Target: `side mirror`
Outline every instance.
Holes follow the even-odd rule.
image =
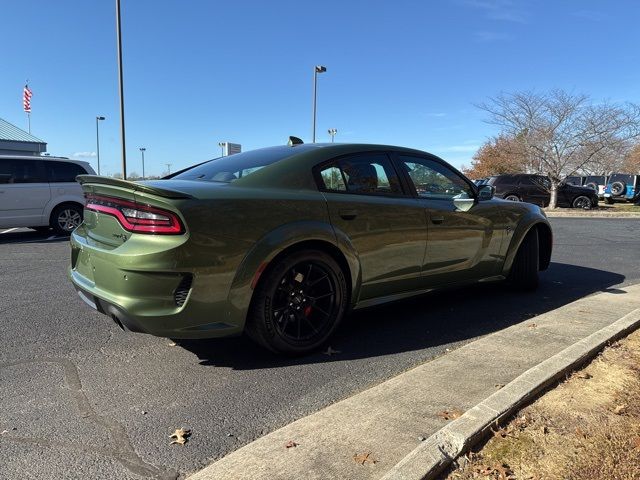
[[[478,200],[480,201],[489,200],[493,198],[495,191],[495,187],[491,185],[484,185],[480,187],[478,195]]]

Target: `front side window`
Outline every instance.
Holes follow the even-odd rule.
[[[59,182],[75,182],[76,176],[86,174],[86,170],[77,164],[69,162],[56,162],[50,161],[45,163],[49,182],[61,183]]]
[[[356,194],[389,195],[400,195],[402,192],[397,175],[391,162],[385,154],[374,153],[352,156],[343,158],[319,171],[323,189],[330,191],[343,191]]]
[[[8,184],[19,183],[41,183],[46,181],[43,177],[40,161],[34,160],[10,159],[0,159],[0,183]]]
[[[414,186],[419,197],[423,198],[445,200],[457,198],[473,198],[473,192],[469,184],[456,173],[438,162],[424,158],[400,155],[399,159],[402,165],[406,170]]]

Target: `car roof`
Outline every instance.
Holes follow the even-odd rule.
[[[238,186],[258,186],[267,185],[273,187],[309,189],[316,189],[317,187],[310,170],[315,166],[340,156],[368,152],[391,151],[432,158],[440,162],[446,162],[437,156],[427,152],[411,148],[389,145],[354,143],[350,144],[340,143],[317,143],[313,144],[305,144],[277,146],[257,150],[253,152],[263,151],[273,153],[282,152],[283,158],[248,176],[241,182],[233,182]]]

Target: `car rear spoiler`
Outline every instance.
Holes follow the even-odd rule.
[[[93,175],[77,175],[76,180],[82,185],[89,185],[93,184],[102,185],[107,185],[129,189],[135,192],[141,192],[160,196],[165,198],[178,199],[188,199],[195,198],[191,195],[180,191],[160,188],[130,181],[108,177]]]

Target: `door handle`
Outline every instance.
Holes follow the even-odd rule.
[[[434,224],[441,224],[444,222],[444,218],[443,216],[439,216],[435,217],[432,216],[431,218],[431,222]]]
[[[345,220],[352,220],[356,218],[357,216],[357,211],[355,210],[341,210],[339,213],[340,217]]]

